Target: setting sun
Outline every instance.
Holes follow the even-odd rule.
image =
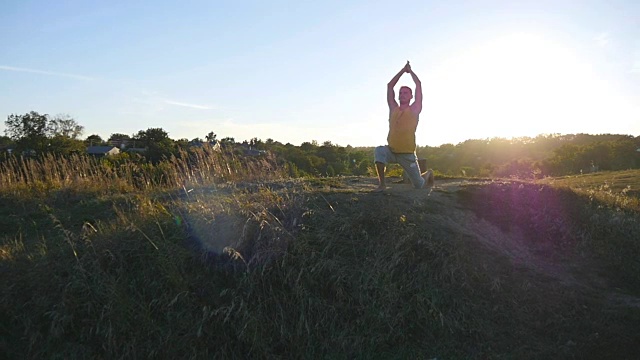
[[[435,72],[432,84],[433,109],[431,116],[439,122],[450,125],[454,123],[465,125],[459,130],[467,133],[464,137],[471,138],[529,136],[545,133],[576,131],[581,123],[602,121],[625,112],[625,104],[613,93],[608,84],[597,76],[589,63],[581,59],[568,47],[543,35],[531,33],[513,33],[480,43],[444,62]]]

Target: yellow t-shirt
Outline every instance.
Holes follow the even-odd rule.
[[[397,106],[390,114],[389,123],[389,131],[387,140],[390,150],[395,153],[414,153],[416,148],[415,133],[418,122],[418,116],[412,112],[410,108],[402,110]]]

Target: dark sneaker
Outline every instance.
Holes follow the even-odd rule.
[[[424,187],[430,187],[434,186],[434,175],[432,170],[429,170],[422,176],[425,181],[425,183]]]

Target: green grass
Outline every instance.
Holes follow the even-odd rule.
[[[262,179],[269,164],[255,164],[232,181],[201,171],[197,178],[187,163],[176,160],[164,170],[175,180],[135,187],[128,182],[107,189],[42,177],[36,180],[47,186],[37,192],[22,184],[4,187],[0,194],[0,287],[0,351],[8,358],[224,358],[453,359],[604,358],[633,359],[640,349],[640,308],[631,302],[640,295],[639,254],[640,214],[566,186],[556,188],[543,184],[504,182],[467,187],[439,201],[423,196],[375,195],[352,189],[346,179]],[[531,252],[530,262],[518,261],[508,252],[479,240],[493,232],[519,238],[519,246]],[[551,271],[541,271],[536,261],[569,268],[564,278]],[[238,159],[217,159],[209,167],[217,170]]]
[[[600,172],[589,174],[551,178],[540,180],[538,182],[544,184],[548,184],[560,188],[568,188],[577,193],[588,195],[592,200],[596,200],[607,206],[627,210],[640,211],[640,170],[626,170],[628,171],[608,172]]]

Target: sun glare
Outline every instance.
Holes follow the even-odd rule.
[[[458,130],[468,132],[467,138],[534,136],[542,133],[573,132],[580,128],[579,124],[585,121],[594,121],[607,115],[616,104],[616,99],[607,88],[607,84],[597,77],[589,63],[581,59],[569,48],[537,34],[513,33],[477,45],[442,64],[431,80],[433,103],[433,119],[448,124],[457,123],[463,125]]]

